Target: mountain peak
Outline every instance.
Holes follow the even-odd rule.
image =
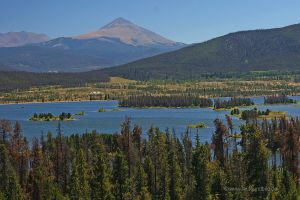
[[[120,17],[118,18],[117,18],[111,22],[101,28],[102,29],[107,28],[111,28],[121,26],[134,25],[133,23],[128,20],[125,19],[121,17]]]
[[[168,39],[165,38],[153,32],[139,26],[123,18],[119,17],[108,24],[104,26],[98,30],[97,31],[84,34],[77,36],[74,37],[77,39],[92,39],[111,38],[118,39],[124,43],[136,46],[160,45],[171,45],[169,46],[177,45],[177,43]]]

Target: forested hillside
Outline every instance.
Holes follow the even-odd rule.
[[[133,128],[128,118],[121,126],[121,133],[112,135],[108,134],[87,133],[82,135],[63,136],[59,125],[56,137],[50,133],[32,141],[31,146],[22,135],[22,128],[18,122],[12,128],[9,121],[0,120],[1,135],[0,140],[0,199],[18,200],[25,199],[58,199],[84,200],[95,199],[114,199],[118,200],[133,199],[137,200],[168,199],[172,200],[243,199],[251,200],[264,199],[282,199],[294,200],[299,199],[299,131],[300,123],[298,119],[288,119],[282,118],[277,121],[264,121],[260,123],[253,121],[241,126],[241,134],[235,134],[231,118],[227,116],[227,125],[217,118],[214,122],[215,131],[212,137],[212,142],[203,144],[199,139],[199,135],[191,136],[188,131],[178,138],[168,130],[162,131],[153,127],[149,129],[146,137],[142,137],[142,128],[136,124]],[[191,137],[195,137],[193,145]]]
[[[198,44],[192,45],[176,51],[155,56],[117,67],[106,69],[103,70],[113,76],[120,76],[133,79],[143,80],[147,79],[182,78],[188,79],[192,78],[196,78],[205,73],[240,72],[270,70],[300,70],[300,23],[282,28],[263,30],[244,31],[233,33],[223,36]]]
[[[0,72],[0,91],[9,91],[17,89],[26,89],[32,87],[42,86],[57,85],[67,87],[80,86],[84,86],[88,83],[108,82],[110,78],[106,75],[101,73],[44,73],[20,72]]]
[[[16,47],[4,48],[0,48],[0,71],[19,71],[42,72],[62,72],[85,71],[81,68],[87,68],[91,70],[96,68],[100,68],[108,65],[108,61],[106,59],[89,54],[83,54],[75,51],[60,49],[50,48],[46,48],[39,46],[28,46]]]

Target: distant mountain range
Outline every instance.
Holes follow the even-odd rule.
[[[173,79],[184,79],[197,78],[201,74],[210,74],[226,72],[238,72],[261,71],[273,70],[292,71],[300,70],[300,24],[291,25],[287,27],[262,30],[254,30],[231,33],[202,43],[186,46],[183,44],[171,41],[160,36],[152,32],[137,26],[126,20],[120,18],[107,25],[97,31],[77,36],[58,38],[44,42],[16,47],[4,48],[0,48],[0,70],[18,70],[38,72],[58,71],[65,72],[76,72],[92,70],[84,75],[106,74],[113,76],[120,76],[126,78],[139,80],[172,78]],[[121,63],[127,63],[118,66],[97,70],[93,69],[104,67],[117,65]],[[161,53],[163,54],[153,56],[153,55]],[[134,60],[138,60],[130,63],[128,62]]]
[[[94,32],[84,34],[72,37],[63,37],[54,39],[47,41],[47,39],[41,42],[31,42],[32,44],[24,43],[27,45],[8,48],[0,48],[0,70],[15,70],[20,71],[43,72],[55,71],[60,72],[78,72],[91,70],[118,65],[170,51],[176,50],[185,46],[185,44],[172,41],[150,31],[140,27],[122,18],[118,18],[105,26]]]
[[[242,72],[268,70],[300,70],[300,24],[296,24],[287,27],[262,30],[243,31],[229,34],[201,43],[189,46],[176,51],[166,53],[120,66],[102,70],[102,73],[107,73],[113,76],[121,76],[127,78],[144,80],[142,79],[171,78],[196,78],[200,74],[209,73],[232,72]]]
[[[24,45],[29,44],[37,43],[42,42],[49,40],[49,37],[45,34],[40,34],[29,32],[21,31],[23,32],[16,32],[0,33],[0,47],[15,47]]]
[[[143,28],[136,25],[125,19],[121,18],[117,18],[112,22],[104,26],[97,31],[84,34],[73,37],[76,39],[89,39],[114,38],[124,43],[135,46],[149,46],[153,45],[154,46],[161,45],[176,46],[181,44],[170,40],[163,37],[155,33]]]
[[[226,76],[226,73],[234,72],[238,78],[240,72],[262,71],[277,70],[276,75],[281,72],[291,71],[288,73],[300,72],[300,24],[295,24],[287,27],[263,30],[242,31],[225,35],[202,43],[191,45],[175,51],[143,59],[130,63],[114,67],[78,73],[42,73],[16,72],[0,72],[0,82],[3,85],[0,90],[11,90],[19,88],[26,88],[34,86],[62,84],[65,85],[83,85],[88,82],[93,83],[100,81],[107,81],[109,76],[118,76],[126,78],[138,80],[161,79],[196,79],[205,76]],[[35,45],[24,46],[16,48],[0,48],[0,60],[4,59],[22,63],[27,59],[32,63],[30,55],[23,52],[35,52],[31,54],[45,61],[47,60],[49,66],[53,65],[62,66],[66,63],[65,59],[77,66],[92,66],[97,63],[105,61],[93,55],[93,49],[90,53],[86,50],[89,43],[96,43],[100,45],[106,42],[106,37],[96,38],[91,37],[95,34],[87,34],[88,38],[84,39],[76,39],[84,36],[80,35],[72,38],[60,38]],[[142,42],[146,44],[145,40],[132,41],[128,35],[125,37],[120,37],[117,39],[108,38],[109,44],[115,42],[118,44],[129,45],[124,42],[131,43],[132,46]],[[76,51],[68,51],[64,49],[74,49],[73,45],[74,40],[78,41]],[[16,58],[8,56],[13,54],[21,56]],[[38,66],[46,66],[41,62],[35,64]],[[48,52],[41,51],[41,49],[48,49]],[[109,49],[109,45],[104,49]],[[20,62],[15,60],[20,58]],[[24,65],[23,70],[27,68]],[[85,64],[89,61],[89,65]]]

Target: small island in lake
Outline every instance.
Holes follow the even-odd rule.
[[[115,112],[122,111],[122,109],[118,108],[113,108],[111,111]]]
[[[38,113],[40,114],[34,113],[34,115],[28,120],[35,121],[72,121],[76,119],[73,117],[72,117],[71,113],[67,113],[63,112],[58,116],[56,116],[51,113]]]
[[[101,108],[97,110],[99,111],[97,112],[107,112],[107,110],[103,108]]]
[[[123,110],[119,108],[115,108],[108,110],[104,108],[100,108],[99,110],[98,108],[98,112],[116,112],[121,111]]]
[[[244,110],[240,111],[239,109],[235,109],[231,110],[231,111],[230,115],[238,117],[243,120],[244,120],[259,119],[257,120],[268,119],[279,118],[285,116],[286,116],[286,112],[278,111],[272,111],[268,109],[264,111],[259,110],[256,108],[249,110]]]
[[[80,116],[84,116],[86,114],[84,113],[86,112],[82,111],[77,113],[74,115]]]
[[[206,125],[202,122],[201,122],[197,124],[190,124],[186,127],[192,129],[206,128]]]

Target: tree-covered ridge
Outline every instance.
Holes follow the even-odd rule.
[[[238,106],[250,106],[255,104],[251,98],[240,98],[234,97],[227,100],[228,99],[221,100],[223,99],[216,99],[214,103],[214,109],[229,109]]]
[[[122,107],[209,107],[213,106],[213,103],[211,99],[205,98],[200,98],[199,96],[195,95],[180,95],[162,96],[146,95],[142,95],[138,96],[136,95],[134,96],[130,96],[127,98],[123,98],[118,104]]]
[[[103,72],[113,76],[121,76],[126,78],[142,80],[171,78],[176,79],[191,79],[196,78],[206,73],[237,72],[262,71],[275,70],[299,70],[300,62],[299,54],[300,50],[300,35],[299,37],[300,23],[286,27],[264,30],[259,30],[243,31],[232,33],[201,43],[192,45],[179,50],[144,59],[117,67],[103,69]]]
[[[285,95],[274,95],[272,96],[268,96],[264,98],[264,104],[292,104],[297,103],[297,101],[292,99]]]
[[[94,132],[81,135],[63,136],[59,125],[56,137],[50,133],[34,140],[30,146],[22,134],[21,128],[18,121],[13,128],[9,121],[1,120],[0,125],[1,134],[0,141],[0,198],[5,199],[115,199],[121,200],[130,199],[168,199],[173,200],[188,199],[203,200],[214,199],[295,199],[299,198],[299,145],[300,121],[296,119],[284,119],[242,124],[241,131],[241,140],[236,139],[232,119],[228,115],[225,124],[219,119],[214,120],[215,128],[211,144],[207,143],[203,144],[199,142],[199,135],[196,136],[194,145],[188,130],[180,139],[168,130],[164,131],[154,127],[149,128],[146,137],[142,137],[142,130],[140,126],[136,125],[132,127],[129,119],[124,120],[119,134],[98,134]]]

